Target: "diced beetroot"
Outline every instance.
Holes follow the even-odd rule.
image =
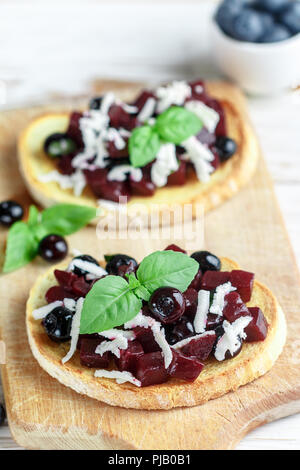
[[[56,269],[55,271],[54,269],[54,274],[60,286],[64,287],[66,290],[71,291],[73,282],[77,280],[78,279],[77,275],[71,272]]]
[[[191,99],[199,99],[204,93],[205,95],[205,86],[204,81],[200,80],[194,80],[196,81],[189,82],[192,92],[192,96]]]
[[[201,100],[202,101],[208,106],[215,110],[219,115],[219,121],[215,130],[215,132],[216,136],[225,136],[227,135],[226,124],[225,112],[221,102],[218,101],[205,94]]]
[[[126,146],[122,149],[118,149],[115,145],[114,141],[108,141],[107,145],[107,149],[108,153],[111,158],[127,158],[129,154],[128,151],[128,147],[127,145],[128,139],[123,139],[126,140]]]
[[[219,315],[210,313],[208,313],[206,327],[207,330],[214,330],[220,325],[223,323],[223,317]]]
[[[119,128],[121,127],[126,129],[127,130],[131,130],[138,126],[136,125],[138,124],[136,116],[132,114],[127,113],[122,106],[116,105],[112,105],[109,110],[108,114],[110,119],[110,123],[112,127]]]
[[[137,267],[137,266],[133,261],[129,261],[129,263],[118,266],[118,275],[124,278],[126,278],[126,274],[134,273],[136,271]]]
[[[191,288],[189,288],[184,292],[185,304],[185,310],[184,315],[188,316],[189,317],[194,317],[195,314],[197,309],[198,301],[198,293],[195,289]]]
[[[216,334],[213,332],[208,332],[203,334],[200,338],[192,340],[186,345],[181,348],[181,352],[189,357],[192,356],[196,357],[199,361],[205,361],[209,356],[213,348],[216,338]]]
[[[90,170],[85,170],[84,172],[87,179],[88,183],[96,197],[110,200],[115,202],[119,202],[119,198],[122,196],[127,198],[128,201],[130,198],[130,192],[128,183],[126,181],[122,182],[114,181],[108,181],[107,178],[108,171],[105,169],[97,169],[92,171]]]
[[[141,180],[139,181],[134,181],[131,176],[129,180],[130,186],[130,188],[133,194],[135,194],[145,196],[152,196],[155,192],[156,187],[154,183],[152,182],[151,178],[150,167],[146,167],[142,169],[143,176]]]
[[[54,286],[50,288],[49,288],[45,295],[46,300],[49,304],[50,303],[60,300],[61,301],[65,299],[66,298],[73,298],[75,299],[79,296],[77,296],[71,292],[67,291],[67,290],[60,286]]]
[[[97,347],[101,342],[103,340],[95,338],[91,339],[87,338],[82,338],[80,344],[80,360],[81,364],[87,367],[103,368],[107,368],[109,365],[110,357],[110,353],[106,352],[101,356],[100,354],[96,354],[95,351]]]
[[[209,146],[214,144],[216,140],[215,134],[208,131],[206,127],[202,127],[202,128],[198,134],[196,136],[197,140],[198,140],[203,144],[205,144]]]
[[[230,272],[212,271],[206,271],[203,275],[201,281],[201,289],[208,290],[213,290],[218,286],[223,284],[229,281],[230,276]]]
[[[166,382],[168,379],[168,374],[166,368],[165,370],[163,354],[158,350],[157,352],[148,353],[141,356],[137,358],[136,365],[136,378],[141,381],[141,386],[146,386],[158,384]]]
[[[254,274],[250,272],[248,272],[241,270],[233,270],[230,275],[230,279],[229,279],[232,285],[237,288],[237,290],[241,297],[244,302],[248,302],[251,298],[254,281]]]
[[[149,98],[155,98],[154,94],[150,91],[146,90],[143,90],[139,96],[137,98],[132,104],[132,105],[137,107],[138,109],[138,113],[143,108],[146,102]]]
[[[128,342],[128,348],[125,350],[120,350],[120,358],[115,358],[116,365],[120,371],[128,371],[134,373],[136,372],[136,367],[137,359],[143,355],[144,351],[141,345],[137,340],[133,340]]]
[[[72,112],[70,116],[69,126],[67,130],[67,135],[71,137],[76,143],[79,148],[83,147],[82,133],[81,132],[79,122],[82,116],[82,112]]]
[[[173,350],[173,359],[168,369],[168,372],[171,377],[187,381],[192,382],[198,377],[202,370],[204,366],[200,361],[195,358],[185,356],[177,351]]]
[[[177,252],[181,252],[185,254],[187,253],[187,252],[175,244],[171,244],[167,246],[164,250],[164,251],[168,251],[168,250]]]
[[[201,286],[201,282],[202,274],[201,269],[199,269],[190,285],[189,284],[189,288],[192,288],[198,291],[200,290]]]
[[[150,353],[155,352],[160,350],[160,348],[156,341],[155,341],[152,330],[149,328],[136,327],[134,330],[135,336],[138,341],[142,346],[145,353]]]
[[[78,338],[77,345],[77,349],[80,350],[82,340],[85,339],[98,339],[99,343],[105,340],[105,338],[103,337],[101,337],[96,333],[92,334],[80,334]]]
[[[168,186],[177,186],[184,185],[186,181],[186,162],[182,161],[181,160],[179,167],[177,171],[175,171],[169,175],[167,183]]]
[[[84,277],[80,277],[80,278],[74,281],[72,285],[72,289],[74,294],[77,296],[81,297],[85,297],[91,288],[91,285],[85,281]]]
[[[244,330],[247,335],[246,342],[262,341],[266,338],[268,330],[268,324],[266,319],[263,313],[260,308],[256,307],[249,307],[248,310],[253,319],[249,324]]]
[[[223,311],[223,315],[228,321],[232,323],[233,322],[238,318],[242,316],[247,316],[249,315],[249,311],[245,304],[243,302],[238,292],[234,291],[226,295],[224,301],[225,299],[225,303]]]
[[[221,163],[219,155],[215,147],[213,146],[211,146],[210,149],[214,156],[214,160],[213,160],[210,162],[213,167],[215,170],[219,167]]]
[[[74,155],[75,154],[71,154],[69,155],[65,155],[61,156],[58,160],[58,168],[62,174],[69,175],[71,175],[73,172],[74,174],[74,169],[72,166],[72,162]]]

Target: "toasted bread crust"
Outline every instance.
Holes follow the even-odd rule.
[[[241,353],[233,359],[221,362],[212,359],[206,363],[203,370],[195,382],[189,383],[179,380],[172,379],[163,384],[141,388],[127,383],[119,385],[114,380],[94,377],[94,370],[81,366],[78,351],[70,361],[62,366],[61,360],[69,348],[68,343],[56,344],[49,340],[40,322],[33,319],[32,314],[33,310],[45,304],[45,293],[49,287],[56,283],[52,268],[38,278],[30,293],[26,311],[26,321],[29,343],[34,356],[42,368],[64,385],[68,386],[80,393],[112,405],[128,408],[145,409],[170,409],[176,407],[199,405],[248,383],[267,372],[271,368],[283,349],[286,337],[286,324],[284,315],[276,299],[270,290],[260,282],[255,281],[252,297],[249,306],[259,306],[264,313],[269,325],[267,338],[263,342],[249,343],[244,343]],[[222,257],[222,270],[229,271],[238,267],[237,263]],[[60,269],[64,268],[66,264],[60,264]]]
[[[127,205],[128,213],[137,204],[143,204],[145,213],[160,212],[164,209],[158,209],[156,205],[182,204],[193,204],[195,216],[196,214],[195,204],[202,204],[205,212],[212,209],[231,197],[250,180],[255,170],[260,151],[257,140],[248,118],[245,100],[241,92],[234,86],[225,82],[207,82],[207,89],[210,94],[221,101],[225,110],[229,136],[235,139],[238,145],[238,150],[232,158],[220,166],[212,175],[208,183],[202,183],[198,181],[195,174],[191,174],[187,183],[182,186],[158,188],[153,197],[142,197],[134,196]],[[43,142],[48,135],[52,133],[66,130],[68,123],[68,113],[49,113],[41,116],[30,123],[20,136],[18,144],[18,152],[20,168],[26,184],[33,198],[44,207],[60,202],[74,203],[98,207],[98,201],[87,186],[81,197],[76,197],[70,189],[62,190],[57,183],[41,183],[37,177],[52,170],[56,169],[55,162],[46,156],[42,149]],[[109,212],[106,208],[102,214]]]

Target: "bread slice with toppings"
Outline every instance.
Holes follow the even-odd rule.
[[[269,289],[258,281],[254,281],[251,301],[247,303],[247,307],[256,306],[261,308],[268,323],[268,333],[264,341],[249,343],[245,342],[240,353],[231,359],[220,362],[214,359],[209,359],[197,379],[191,383],[173,378],[164,383],[140,388],[130,383],[119,384],[109,378],[98,378],[94,376],[95,369],[91,369],[81,365],[78,350],[70,360],[62,365],[62,359],[67,353],[69,349],[69,343],[55,344],[48,338],[41,323],[33,318],[33,311],[45,304],[45,294],[49,288],[55,284],[54,269],[65,269],[67,264],[63,263],[51,269],[39,277],[32,289],[27,303],[26,316],[26,323],[29,342],[33,355],[43,369],[60,382],[80,393],[115,406],[140,409],[170,409],[176,407],[199,405],[215,398],[219,397],[244,385],[264,374],[271,368],[283,349],[286,337],[286,324],[283,312],[275,297]],[[221,258],[222,271],[230,271],[239,268],[236,263],[226,258]]]
[[[259,154],[259,147],[246,110],[246,102],[241,92],[234,86],[226,82],[206,82],[206,88],[210,96],[220,101],[225,111],[228,132],[228,136],[236,141],[238,149],[234,156],[219,166],[212,174],[208,182],[200,182],[193,171],[188,176],[186,183],[181,186],[168,186],[157,188],[154,195],[146,197],[138,196],[133,196],[127,206],[129,218],[131,217],[131,207],[134,215],[138,204],[143,204],[143,212],[147,215],[157,211],[161,214],[162,209],[156,209],[159,204],[163,208],[167,204],[192,204],[194,209],[194,216],[196,212],[195,204],[200,203],[206,212],[219,205],[239,191],[251,178],[255,170]],[[39,117],[29,124],[20,136],[18,147],[18,155],[21,172],[28,189],[35,200],[43,206],[47,207],[55,203],[75,203],[94,207],[98,207],[99,203],[89,187],[86,187],[80,196],[75,196],[72,189],[64,189],[56,182],[41,182],[39,177],[56,169],[55,161],[47,156],[43,150],[43,143],[48,135],[58,132],[65,132],[68,125],[69,113],[49,113]],[[107,204],[101,206],[103,215],[113,212],[113,205]]]

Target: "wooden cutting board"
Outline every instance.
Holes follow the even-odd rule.
[[[264,282],[275,292],[288,320],[288,340],[283,353],[271,371],[264,376],[234,392],[201,406],[163,411],[145,411],[124,409],[110,406],[79,395],[60,384],[45,373],[33,358],[27,342],[25,327],[25,305],[29,290],[36,278],[46,267],[46,263],[39,260],[16,272],[0,277],[1,334],[6,344],[7,354],[6,363],[2,368],[2,378],[11,432],[18,443],[26,448],[45,449],[232,449],[247,432],[262,424],[300,411],[300,299],[299,276],[288,238],[273,191],[273,186],[262,158],[256,174],[251,183],[235,197],[205,217],[205,247],[218,255],[230,257],[238,261],[243,268],[255,272],[258,279]],[[15,150],[16,136],[20,130],[33,116],[42,112],[42,108],[6,112],[0,115],[0,199],[15,198],[27,205],[30,201],[17,168]],[[151,251],[164,248],[169,241],[156,239],[137,242],[130,240],[97,240],[94,227],[89,227],[69,237],[70,246],[99,257],[106,252],[125,252],[139,259]],[[6,230],[1,229],[1,243],[5,240]],[[178,244],[184,245],[184,241],[177,240]],[[199,249],[203,247],[199,239]]]

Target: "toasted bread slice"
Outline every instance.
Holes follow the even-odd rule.
[[[205,367],[194,383],[188,383],[180,380],[172,379],[162,384],[140,388],[127,383],[120,385],[113,380],[104,378],[94,378],[94,370],[81,366],[78,351],[70,361],[64,365],[60,362],[69,349],[68,343],[54,344],[46,335],[40,321],[33,320],[32,311],[45,304],[45,292],[56,283],[52,267],[38,279],[31,291],[27,305],[26,320],[29,342],[34,356],[42,368],[64,385],[68,386],[80,393],[112,405],[129,408],[144,409],[168,409],[176,407],[199,405],[234,390],[264,374],[271,368],[283,349],[286,337],[286,324],[284,315],[276,299],[270,290],[260,282],[255,281],[252,297],[249,306],[260,306],[269,324],[268,335],[264,341],[253,343],[244,343],[242,350],[236,357],[222,362],[212,359],[205,363]],[[222,257],[222,270],[227,271],[238,268],[237,263]],[[65,265],[60,265],[61,269],[65,269]]]
[[[210,95],[220,100],[224,107],[227,119],[228,135],[237,141],[238,147],[236,154],[228,161],[222,164],[212,175],[207,183],[200,183],[193,171],[184,186],[158,188],[153,197],[132,197],[127,206],[129,217],[131,208],[136,208],[136,204],[142,204],[144,212],[148,214],[162,210],[157,208],[157,205],[181,204],[202,204],[205,211],[211,210],[232,196],[249,181],[253,174],[256,166],[259,154],[259,148],[257,140],[248,118],[245,99],[242,94],[236,87],[225,82],[207,82],[207,89]],[[32,121],[21,135],[18,144],[18,152],[21,171],[28,189],[35,200],[43,206],[47,207],[55,203],[74,203],[98,207],[98,201],[87,186],[80,198],[76,197],[71,189],[62,190],[56,182],[44,183],[39,182],[39,176],[56,169],[55,162],[45,155],[43,148],[43,143],[47,136],[55,132],[64,132],[68,125],[68,113],[48,113]],[[106,214],[111,209],[103,209]]]

